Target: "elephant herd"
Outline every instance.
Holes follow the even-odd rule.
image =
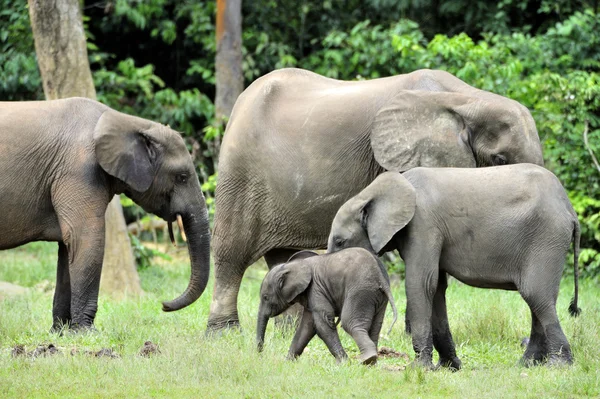
[[[289,68],[274,71],[254,81],[237,99],[222,142],[215,199],[214,226],[211,239],[206,203],[190,155],[181,136],[167,126],[116,111],[95,101],[79,98],[40,102],[0,102],[0,200],[5,210],[0,215],[0,249],[13,248],[32,241],[59,242],[56,287],[53,304],[53,329],[92,327],[96,313],[105,235],[104,213],[113,195],[124,193],[143,208],[170,223],[177,221],[187,234],[192,276],[183,295],[163,305],[163,311],[175,311],[191,304],[204,293],[209,277],[211,244],[214,258],[215,282],[207,329],[211,332],[239,325],[237,306],[238,291],[246,268],[263,256],[271,269],[262,285],[258,327],[259,347],[269,318],[296,302],[305,309],[288,356],[297,357],[315,334],[322,338],[337,359],[346,357],[337,337],[335,317],[357,342],[363,363],[372,363],[387,301],[393,302],[386,272],[376,256],[397,249],[406,264],[406,329],[411,335],[418,364],[431,368],[433,347],[440,353],[440,365],[460,369],[447,318],[445,296],[448,275],[475,287],[517,290],[531,308],[532,329],[523,360],[526,364],[547,361],[552,364],[572,363],[571,349],[556,317],[556,300],[566,253],[573,241],[575,256],[575,294],[569,310],[578,315],[577,296],[578,219],[558,179],[543,167],[542,149],[534,121],[527,108],[513,100],[470,86],[447,72],[426,69],[387,78],[349,82],[330,79],[305,70]],[[327,249],[322,256],[302,249]],[[338,279],[328,286],[327,278]]]

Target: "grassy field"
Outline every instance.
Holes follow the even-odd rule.
[[[564,281],[559,299],[558,310],[563,328],[573,348],[575,365],[567,368],[536,367],[527,369],[517,364],[524,349],[519,345],[530,329],[529,310],[517,293],[471,288],[453,281],[448,292],[449,319],[464,369],[455,373],[443,370],[430,372],[405,366],[410,362],[404,358],[382,358],[376,367],[362,367],[354,358],[358,353],[355,343],[343,332],[339,333],[352,361],[338,365],[318,338],[310,343],[305,354],[296,362],[284,361],[292,332],[275,329],[272,322],[267,333],[265,351],[260,355],[256,353],[254,340],[259,286],[267,268],[259,263],[248,270],[239,296],[240,314],[243,331],[230,332],[219,338],[207,339],[204,335],[212,290],[212,281],[203,297],[187,309],[169,314],[161,312],[160,301],[173,298],[186,287],[189,270],[184,257],[176,256],[172,262],[161,261],[140,273],[145,295],[138,299],[117,302],[101,295],[96,321],[98,332],[60,336],[49,333],[56,258],[56,244],[37,243],[14,250],[0,252],[0,279],[31,288],[23,295],[0,301],[0,398],[60,397],[96,397],[129,398],[135,397],[254,398],[409,397],[414,398],[456,397],[489,398],[571,398],[600,396],[600,291],[597,284],[584,281],[581,286],[582,315],[575,320],[568,316],[567,307],[573,291],[570,279]],[[393,289],[401,315],[390,336],[383,336],[379,344],[413,356],[410,339],[404,335],[403,311],[405,304],[403,284],[396,284]],[[57,355],[36,358],[11,356],[12,348],[20,343],[30,352],[38,345],[53,343],[61,351]],[[146,340],[159,344],[161,353],[148,358],[139,356],[138,352]],[[109,348],[120,354],[119,358],[95,357],[85,352]],[[391,312],[388,308],[384,332],[391,321]]]

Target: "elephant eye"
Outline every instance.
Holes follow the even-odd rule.
[[[176,175],[176,182],[180,184],[184,184],[187,182],[188,176],[186,173],[180,173]]]
[[[267,295],[263,295],[263,299],[264,301],[268,301],[269,297]]]
[[[342,238],[337,237],[334,241],[335,246],[340,247],[344,244],[346,240]]]
[[[505,165],[507,162],[506,157],[502,155],[498,154],[493,156],[493,161],[494,165]]]

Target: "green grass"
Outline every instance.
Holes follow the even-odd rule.
[[[27,294],[0,301],[0,398],[60,397],[111,397],[276,398],[387,397],[554,398],[598,397],[600,393],[599,299],[600,291],[592,282],[583,282],[581,288],[582,315],[577,320],[568,316],[567,308],[572,292],[571,278],[564,281],[559,299],[558,310],[562,325],[574,351],[575,365],[567,368],[536,367],[527,369],[517,365],[523,350],[520,346],[521,339],[528,335],[530,327],[529,310],[517,293],[471,288],[453,281],[448,292],[449,319],[464,369],[455,373],[443,370],[431,372],[410,368],[400,371],[389,371],[385,367],[407,365],[405,359],[382,359],[376,367],[362,367],[354,358],[358,352],[352,339],[340,330],[340,337],[352,361],[338,365],[320,340],[314,339],[303,356],[296,362],[284,361],[292,332],[276,330],[270,322],[264,353],[257,355],[254,342],[259,285],[267,268],[260,264],[251,267],[246,274],[239,297],[242,332],[233,331],[219,338],[207,339],[204,335],[212,290],[212,280],[204,296],[189,308],[173,313],[162,313],[160,301],[174,298],[187,285],[188,265],[183,260],[152,266],[140,273],[145,295],[137,299],[118,302],[101,295],[96,321],[98,332],[60,336],[50,333],[53,284],[39,283],[44,280],[54,281],[56,244],[38,244],[0,253],[0,279],[32,287]],[[380,344],[413,355],[410,339],[403,332],[404,288],[400,285],[394,287],[394,295],[401,313],[391,335],[382,338]],[[32,350],[39,344],[54,343],[63,353],[51,357],[32,359],[11,357],[11,348],[19,343]],[[159,344],[162,353],[150,358],[138,357],[138,351],[146,339]],[[104,347],[112,348],[122,356],[118,359],[98,358],[86,355],[85,351],[97,351]],[[391,321],[391,313],[388,309],[384,332]],[[80,354],[70,355],[71,349],[78,349]]]

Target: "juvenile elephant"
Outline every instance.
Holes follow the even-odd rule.
[[[237,296],[244,272],[247,267],[263,256],[270,267],[285,262],[296,250],[325,248],[333,217],[342,204],[365,187],[384,170],[401,172],[417,166],[442,167],[475,167],[528,162],[543,165],[541,147],[534,121],[528,110],[516,101],[471,87],[445,71],[421,70],[408,74],[373,80],[347,82],[330,79],[301,69],[282,69],[257,79],[237,100],[223,139],[219,162],[219,183],[216,189],[213,246],[215,261],[215,285],[208,324],[209,330],[238,325]]]
[[[569,309],[572,315],[578,314],[578,264],[580,229],[577,216],[559,180],[547,170],[532,163],[475,169],[457,168],[415,168],[402,174],[391,172],[383,173],[361,192],[343,205],[335,216],[328,242],[328,252],[335,252],[348,247],[363,247],[377,254],[397,248],[406,265],[407,321],[410,325],[413,345],[418,361],[428,367],[432,366],[432,344],[439,353],[441,365],[459,369],[462,363],[457,357],[447,318],[445,295],[448,274],[471,286],[518,291],[531,309],[532,325],[529,343],[522,359],[525,364],[537,363],[546,359],[551,363],[572,363],[571,349],[557,319],[556,302],[566,254],[573,240],[574,250],[575,293]]]
[[[115,194],[124,193],[148,211],[168,221],[172,236],[171,223],[177,219],[187,234],[191,264],[191,279],[185,292],[175,300],[163,303],[163,311],[180,309],[194,302],[204,291],[209,275],[209,245],[210,235],[206,206],[192,160],[181,136],[167,126],[118,112],[98,102],[82,98],[71,98],[62,100],[26,102],[0,102],[0,202],[3,210],[0,214],[0,249],[13,248],[32,241],[55,241],[59,243],[56,287],[53,306],[53,328],[58,329],[67,324],[76,328],[91,327],[95,318],[105,240],[105,209]]]
[[[262,351],[265,333],[269,318],[277,316],[295,303],[300,303],[305,309],[289,350],[288,358],[293,359],[301,355],[305,347],[316,334],[325,342],[332,355],[339,361],[346,359],[347,355],[342,346],[337,331],[336,316],[341,322],[342,328],[353,337],[360,350],[360,359],[363,364],[374,364],[377,359],[377,345],[388,300],[391,304],[394,314],[393,326],[397,317],[396,307],[391,293],[387,273],[377,258],[363,248],[350,248],[335,254],[318,256],[315,252],[303,251],[293,255],[287,263],[275,267],[268,272],[261,286],[261,297],[257,327],[258,350]]]

